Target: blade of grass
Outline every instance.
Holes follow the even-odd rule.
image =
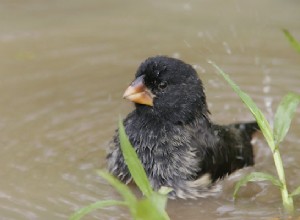
[[[220,68],[213,62],[209,61],[218,71],[229,84],[235,92],[239,95],[242,100],[253,114],[266,140],[269,146],[273,153],[273,157],[278,176],[281,184],[280,190],[282,198],[282,202],[285,210],[289,213],[293,213],[294,211],[293,199],[288,192],[285,178],[285,174],[281,157],[278,145],[275,145],[274,136],[273,131],[272,131],[268,122],[260,110],[255,104],[251,98],[245,93],[231,80],[227,74],[223,72],[221,68]]]
[[[165,210],[167,202],[168,199],[167,194],[172,191],[172,189],[168,187],[161,187],[158,192],[153,192],[153,193],[150,197],[143,200],[138,205],[141,209],[137,215],[139,216],[143,216],[143,213],[151,213],[146,219],[156,219],[168,220],[170,219],[166,211]],[[141,218],[141,219],[146,220],[142,218]]]
[[[300,186],[296,188],[290,195],[290,196],[295,197],[293,196],[298,196],[300,193]]]
[[[284,29],[283,30],[285,36],[288,40],[293,48],[299,53],[300,53],[300,44],[291,34],[288,30]]]
[[[294,93],[288,93],[282,100],[277,109],[275,116],[274,128],[274,132],[275,144],[278,145],[283,140],[287,133],[289,129],[292,119],[297,107],[300,102],[300,95],[298,95]]]
[[[133,215],[136,214],[136,209],[137,200],[135,196],[131,191],[128,186],[119,181],[119,180],[112,175],[104,171],[100,171],[102,170],[98,171],[97,172],[97,173],[113,186],[120,194],[128,205],[128,207]]]
[[[168,198],[165,196],[160,195],[157,193],[153,193],[151,197],[150,198],[146,198],[140,201],[139,201],[137,209],[138,210],[137,213],[136,219],[143,220],[168,220],[170,219],[165,210],[158,206],[157,202],[159,203],[163,202],[159,200],[163,200]]]
[[[119,135],[121,148],[124,158],[132,177],[139,188],[143,193],[146,197],[150,197],[153,192],[152,188],[150,184],[144,169],[137,155],[128,138],[125,132],[125,128],[124,127],[121,118],[119,121]]]
[[[156,193],[156,192],[152,194],[151,198],[149,198],[151,201],[153,203],[160,214],[160,215],[164,217],[164,219],[169,219],[169,218],[165,210],[168,198],[167,195],[163,195],[159,193]]]
[[[159,194],[164,195],[169,195],[167,194],[171,192],[172,190],[173,192],[173,189],[169,187],[162,186],[158,191]]]
[[[244,103],[249,109],[255,118],[258,124],[272,151],[276,150],[275,149],[275,144],[274,142],[272,130],[268,122],[263,114],[253,101],[250,96],[249,96],[240,89],[229,77],[222,69],[213,62],[209,61],[217,70],[219,74],[223,76],[223,77],[228,83],[236,93],[237,93]]]
[[[69,219],[70,220],[79,220],[84,216],[93,211],[97,209],[101,209],[106,207],[119,205],[122,206],[126,206],[127,204],[126,202],[122,201],[110,200],[106,200],[108,201],[99,201],[89,205],[75,212]]]
[[[234,190],[233,197],[236,198],[237,196],[238,190],[239,192],[240,187],[245,185],[249,182],[264,181],[270,181],[272,184],[281,188],[282,186],[282,184],[278,178],[270,174],[261,172],[253,172],[241,178],[236,184]]]

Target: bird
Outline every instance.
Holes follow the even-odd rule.
[[[135,78],[125,91],[122,97],[134,103],[135,108],[123,121],[125,131],[143,166],[153,189],[157,191],[162,187],[169,187],[173,190],[167,195],[171,198],[192,199],[203,197],[214,188],[217,182],[235,171],[254,164],[254,155],[251,141],[254,133],[260,129],[255,121],[219,125],[212,122],[210,115],[202,82],[194,68],[190,65],[178,59],[165,56],[154,56],[148,58],[138,67]],[[117,128],[109,146],[106,158],[108,171],[113,175],[126,184],[131,182],[132,178],[123,157],[120,147],[120,142]]]

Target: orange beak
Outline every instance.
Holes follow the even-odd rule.
[[[153,99],[154,95],[148,90],[143,81],[144,76],[139,76],[141,77],[136,78],[125,91],[123,95],[123,98],[127,99],[133,102],[140,104],[148,105],[149,106],[153,106]]]

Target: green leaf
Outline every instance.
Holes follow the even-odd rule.
[[[151,198],[152,200],[161,211],[163,211],[165,210],[168,198],[167,196],[172,190],[173,192],[173,189],[169,187],[162,186],[158,191],[158,193],[154,192]]]
[[[292,36],[288,30],[284,29],[283,30],[283,31],[286,37],[290,43],[293,48],[299,53],[300,53],[300,43]]]
[[[136,206],[137,200],[135,196],[131,191],[128,186],[119,181],[119,180],[112,175],[106,172],[99,170],[101,171],[97,171],[97,173],[113,186],[122,196],[129,208],[131,213],[134,215],[136,212]]]
[[[223,76],[223,77],[228,83],[232,88],[239,96],[251,112],[255,118],[262,132],[268,143],[268,144],[272,151],[276,150],[275,149],[275,145],[273,137],[272,129],[271,129],[270,125],[261,111],[254,102],[249,95],[248,95],[241,90],[229,77],[224,71],[213,62],[209,61],[217,70],[219,74]]]
[[[150,197],[153,192],[152,188],[145,172],[143,166],[140,161],[125,132],[125,128],[124,127],[121,118],[119,121],[119,135],[121,148],[124,158],[132,177],[134,180],[136,184],[146,197]]]
[[[300,102],[300,95],[298,95],[294,93],[288,93],[282,100],[277,109],[275,116],[274,128],[274,132],[275,144],[277,145],[283,140],[287,133],[289,129],[292,119],[297,107]]]
[[[169,194],[172,190],[173,192],[173,189],[169,187],[163,186],[158,190],[158,192],[159,194],[164,195],[168,195],[168,192]]]
[[[170,219],[164,209],[158,208],[157,203],[158,202],[156,195],[158,195],[158,193],[154,193],[153,192],[152,197],[144,199],[138,202],[137,208],[137,212],[136,219],[141,220],[154,220],[152,219],[159,220],[168,220]],[[167,198],[166,196],[163,197]],[[160,195],[158,196],[163,196],[161,195]]]
[[[272,184],[281,188],[282,186],[282,184],[279,179],[272,175],[266,173],[260,172],[253,172],[243,177],[236,183],[233,195],[234,198],[238,197],[237,196],[237,194],[241,186],[242,186],[249,182],[263,181],[267,181],[265,180],[272,182]]]
[[[168,197],[167,196],[168,193],[172,191],[172,189],[168,187],[161,187],[161,189],[157,192],[153,192],[151,196],[143,200],[138,203],[137,212],[137,218],[135,219],[144,219],[142,220],[149,219],[149,220],[156,219],[168,220],[170,219],[168,215],[165,210],[167,202]]]
[[[298,196],[300,193],[300,186],[296,188],[290,195],[290,196],[295,197],[293,196]]]
[[[165,217],[165,220],[167,215],[168,216],[165,211],[166,206],[168,198],[167,195],[159,194],[161,193],[154,192],[150,198],[149,198],[152,202],[152,203],[156,208],[156,209],[160,214],[161,215]],[[169,218],[169,217],[167,218],[168,220]]]
[[[120,205],[125,206],[127,205],[127,203],[123,201],[109,200],[106,201],[99,201],[89,205],[75,212],[69,219],[70,220],[79,220],[84,216],[89,213],[97,209],[106,208],[104,207]]]

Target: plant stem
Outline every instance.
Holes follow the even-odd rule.
[[[283,167],[282,158],[281,160],[280,150],[279,152],[278,147],[277,145],[274,149],[273,156],[277,172],[280,182],[281,180],[282,186],[283,187],[280,187],[281,194],[284,208],[288,213],[293,213],[294,211],[294,209],[293,198],[290,196],[289,195],[286,183],[285,177],[285,173]]]

